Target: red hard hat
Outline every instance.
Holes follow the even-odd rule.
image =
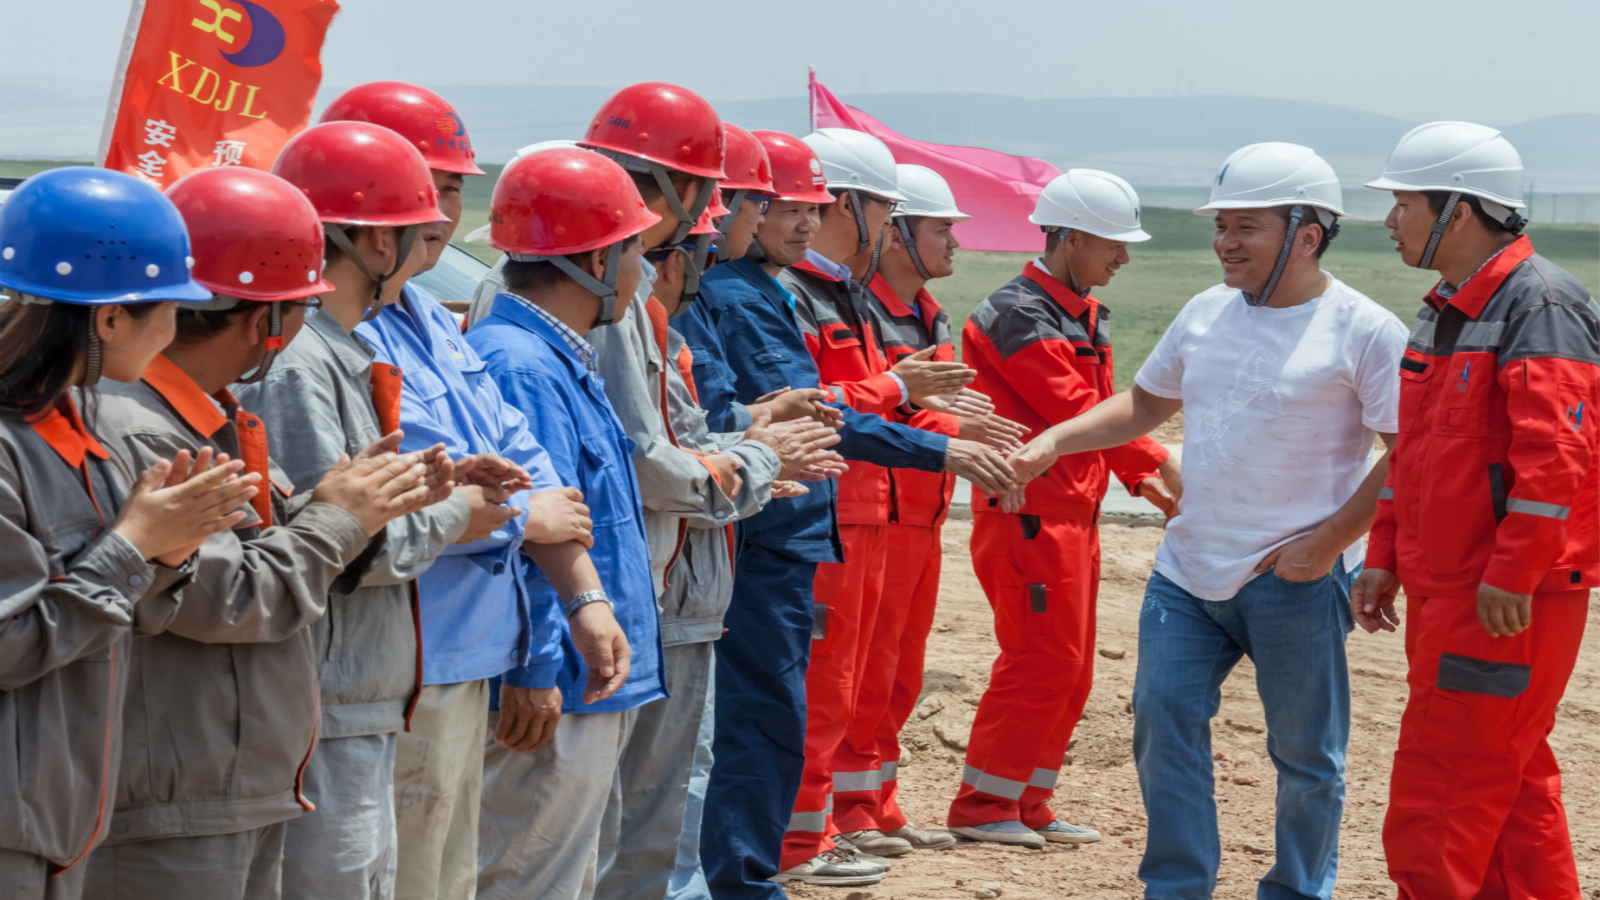
[[[475,163],[475,154],[463,122],[451,104],[435,93],[419,86],[397,81],[378,81],[350,88],[333,100],[323,113],[320,122],[349,121],[368,122],[394,130],[419,149],[430,168],[466,175],[485,175]]]
[[[667,168],[706,178],[722,179],[726,137],[720,117],[706,100],[688,89],[661,82],[644,82],[622,89],[607,100],[596,114],[580,145],[597,149],[604,149],[658,163]]]
[[[725,178],[720,184],[721,188],[733,190],[745,190],[762,195],[773,195],[772,171],[767,152],[758,139],[748,131],[738,126],[724,122],[726,137],[726,153],[724,162]]]
[[[448,221],[437,205],[437,192],[428,165],[416,147],[391,129],[368,123],[341,121],[315,125],[292,138],[279,153],[272,171],[297,187],[313,203],[321,222],[373,226],[399,226]]]
[[[726,206],[722,199],[720,190],[713,189],[705,212],[709,213],[712,217],[720,217],[728,214],[733,211]]]
[[[763,146],[769,159],[775,199],[821,204],[830,203],[835,199],[826,189],[826,179],[820,161],[813,150],[800,139],[783,132],[768,130],[756,130],[751,133]]]
[[[256,169],[230,166],[200,169],[181,178],[166,193],[187,224],[194,261],[191,277],[215,294],[262,302],[294,300],[331,291],[334,287],[322,278],[325,237],[315,209],[302,193],[284,179]]]
[[[659,221],[661,217],[647,208],[631,177],[619,164],[598,154],[581,149],[551,149],[532,153],[508,163],[497,181],[491,203],[489,245],[512,254],[538,256],[563,256],[605,247],[641,233]]]

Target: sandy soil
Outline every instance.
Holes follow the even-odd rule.
[[[1102,528],[1104,568],[1099,610],[1100,647],[1121,659],[1097,658],[1097,680],[1060,781],[1054,807],[1067,820],[1091,825],[1106,835],[1102,842],[1075,850],[1055,845],[1042,852],[969,844],[941,853],[925,851],[895,861],[895,870],[881,884],[865,889],[790,886],[790,897],[844,900],[977,897],[980,890],[1010,900],[1057,898],[1129,898],[1143,896],[1136,872],[1144,841],[1145,818],[1131,758],[1132,718],[1128,710],[1137,646],[1137,613],[1161,532],[1158,528],[1111,525]],[[972,573],[968,553],[970,522],[951,522],[945,530],[945,573],[938,616],[930,641],[924,698],[902,738],[910,759],[900,770],[903,802],[914,823],[940,827],[960,781],[962,746],[996,651],[990,612]],[[1359,630],[1349,640],[1354,712],[1338,897],[1394,897],[1396,892],[1386,878],[1380,834],[1391,757],[1405,696],[1402,635],[1369,636]],[[1213,726],[1223,858],[1217,898],[1254,898],[1256,881],[1271,865],[1274,775],[1266,754],[1263,716],[1254,689],[1254,669],[1246,659],[1224,685],[1222,709]],[[1585,897],[1600,898],[1600,605],[1593,605],[1584,648],[1551,739],[1565,771],[1565,794]]]

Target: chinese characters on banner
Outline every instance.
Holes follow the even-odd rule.
[[[98,153],[101,165],[137,176],[164,190],[186,173],[203,167],[237,165],[269,169],[283,143],[307,125],[322,73],[319,53],[328,27],[340,6],[333,0],[134,0]]]

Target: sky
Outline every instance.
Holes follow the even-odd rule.
[[[1461,118],[1502,126],[1557,113],[1600,113],[1600,56],[1593,43],[1600,32],[1600,3],[1585,0],[1355,0],[1315,3],[1251,0],[1100,0],[1094,4],[1036,0],[817,0],[802,5],[760,0],[545,2],[535,0],[344,0],[324,51],[325,83],[342,86],[377,79],[401,79],[431,86],[509,84],[620,86],[640,80],[672,80],[720,101],[801,95],[808,64],[838,93],[960,91],[1029,97],[1248,95],[1331,103],[1418,121]],[[110,81],[130,0],[18,3],[0,14],[8,39],[0,58],[0,78]],[[149,0],[193,4],[200,11],[200,0]]]

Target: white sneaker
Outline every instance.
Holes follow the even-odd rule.
[[[843,833],[834,835],[832,839],[838,852],[858,862],[877,867],[886,873],[891,869],[888,859],[865,851],[858,847],[847,837]]]
[[[898,835],[887,835],[876,829],[867,829],[838,835],[859,853],[891,858],[901,856],[911,852],[916,848],[911,842]],[[844,841],[835,841],[843,847]]]
[[[933,829],[920,829],[908,823],[898,828],[886,833],[887,837],[900,839],[908,843],[913,849],[944,850],[956,845],[957,841],[956,837],[948,831]]]
[[[1042,849],[1045,842],[1044,836],[1016,820],[1012,820],[973,826],[954,826],[949,829],[952,834],[973,841],[1002,843],[1024,846],[1034,849]]]
[[[849,854],[836,850],[823,853],[801,864],[781,872],[769,878],[770,882],[781,884],[796,882],[811,884],[845,886],[870,885],[882,881],[886,874],[884,870],[853,858]]]
[[[1102,837],[1099,832],[1089,828],[1066,823],[1057,818],[1045,826],[1034,830],[1048,841],[1064,843],[1081,844],[1098,842]]]

